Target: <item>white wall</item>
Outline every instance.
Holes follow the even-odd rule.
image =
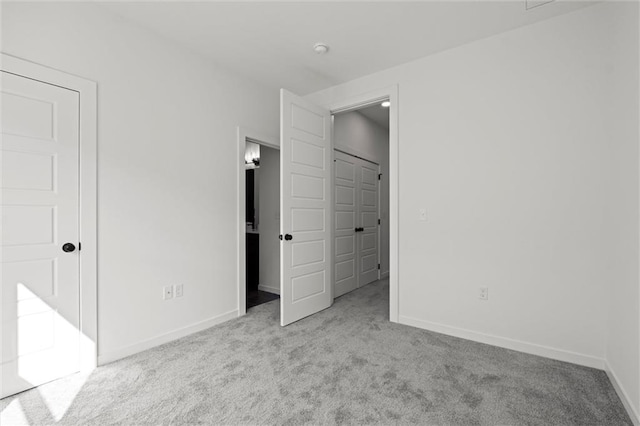
[[[380,197],[381,207],[380,216],[381,220],[380,239],[381,272],[385,277],[389,272],[389,131],[356,111],[334,115],[334,143],[335,147],[351,154],[357,155],[379,164],[382,175],[380,183]]]
[[[400,321],[408,324],[603,369],[607,363],[628,406],[639,407],[638,256],[638,5],[612,2],[601,4],[470,44],[340,85],[308,96],[312,100],[324,106],[393,84],[399,84],[399,167]],[[489,301],[477,299],[478,286],[489,286]],[[427,207],[429,222],[418,223],[418,208]]]
[[[614,59],[611,69],[610,105],[609,116],[610,123],[608,139],[610,160],[612,167],[609,196],[607,200],[610,226],[609,257],[609,279],[606,285],[609,296],[606,355],[608,371],[618,382],[632,404],[638,424],[640,424],[640,266],[639,235],[640,230],[639,191],[639,146],[640,136],[639,119],[640,115],[639,100],[640,87],[639,52],[639,35],[640,9],[637,2],[620,7],[620,13],[611,24],[610,48]]]
[[[131,353],[163,340],[234,316],[237,308],[236,225],[236,193],[237,157],[236,126],[241,125],[272,134],[278,134],[278,94],[227,72],[175,45],[109,14],[94,4],[3,3],[2,26],[3,52],[97,81],[98,85],[98,170],[99,354],[103,362]],[[162,285],[184,283],[184,298],[162,301]]]
[[[259,249],[260,253],[259,260],[259,289],[279,294],[280,284],[280,243],[279,239],[280,219],[280,151],[263,145],[259,148],[261,152],[260,167],[260,184],[259,189],[261,202],[260,207]]]
[[[399,84],[399,196],[400,322],[591,366],[604,366],[610,282],[614,278],[608,264],[612,209],[606,203],[612,183],[610,177],[616,166],[611,160],[607,106],[611,81],[612,54],[610,43],[613,26],[636,24],[623,19],[626,12],[621,4],[602,4],[476,42],[309,95],[309,99],[325,106],[380,88]],[[489,301],[480,301],[477,296],[479,286],[489,286]],[[418,221],[418,209],[426,206],[429,219],[425,224]],[[625,302],[637,319],[636,302]],[[630,229],[637,235],[637,213]],[[639,337],[628,332],[632,343]],[[628,384],[635,390],[635,377]],[[637,162],[630,167],[637,173]]]

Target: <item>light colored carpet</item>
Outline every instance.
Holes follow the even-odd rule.
[[[278,326],[279,302],[275,301],[253,308],[246,316],[99,368],[88,377],[76,375],[0,401],[3,426],[23,422],[34,424],[215,424],[382,424],[513,425],[632,425],[604,372],[463,340],[388,322],[388,283],[382,280],[337,299],[332,308],[284,328]]]

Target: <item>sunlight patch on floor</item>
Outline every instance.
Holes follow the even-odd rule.
[[[42,386],[38,388],[41,397],[56,422],[61,420],[71,406],[77,395],[81,391],[89,376],[85,374],[76,374],[65,379],[65,387],[55,386]]]
[[[13,425],[17,426],[24,425],[29,425],[28,419],[25,415],[23,408],[19,400],[15,399],[4,408],[0,414],[0,424],[5,425]]]

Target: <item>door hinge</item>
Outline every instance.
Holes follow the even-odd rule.
[[[378,219],[378,225],[382,224],[381,223],[381,219]]]
[[[378,174],[378,180],[382,180],[381,179],[382,174],[380,174],[382,173]]]
[[[377,267],[379,271],[380,268],[380,264],[379,263]]]
[[[78,245],[78,251],[82,250],[81,249],[81,242],[79,242]]]

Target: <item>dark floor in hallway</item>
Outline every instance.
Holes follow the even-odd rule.
[[[259,290],[247,290],[246,304],[246,308],[248,309],[268,302],[279,299],[279,295]]]

